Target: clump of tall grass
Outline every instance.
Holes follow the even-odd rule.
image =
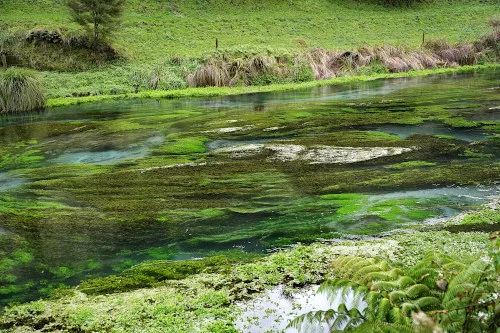
[[[465,43],[453,45],[444,40],[432,40],[425,43],[424,47],[430,51],[444,62],[451,65],[472,65],[477,63],[481,53],[472,43]]]
[[[231,78],[230,79],[229,73],[224,63],[209,63],[209,64],[199,67],[193,74],[189,74],[186,79],[189,86],[196,87],[219,86],[217,87],[229,85],[228,84]]]
[[[297,82],[302,82],[309,78],[313,79],[311,69],[298,59],[288,55],[280,56],[274,56],[262,54],[243,57],[234,57],[228,54],[216,54],[205,60],[205,64],[197,68],[194,72],[186,76],[187,83],[192,87],[221,86],[252,85],[264,85],[274,83]]]
[[[46,99],[45,98],[43,89],[43,85],[39,76],[34,71],[20,68],[12,67],[0,73],[0,113],[7,113],[22,112],[40,109],[44,107]]]

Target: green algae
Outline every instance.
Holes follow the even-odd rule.
[[[195,138],[192,137],[188,138],[181,138],[170,141],[167,137],[167,141],[168,140],[165,144],[161,149],[163,153],[171,155],[187,155],[195,153],[203,153],[206,149],[204,144],[210,140],[206,138]]]
[[[500,171],[496,141],[492,139],[471,145],[467,142],[429,134],[414,134],[405,139],[376,129],[383,124],[409,125],[432,123],[466,129],[470,124],[495,133],[496,122],[468,121],[467,109],[444,108],[460,96],[467,102],[468,108],[475,108],[472,98],[484,99],[488,91],[463,91],[458,84],[448,82],[449,91],[438,90],[424,84],[378,95],[344,100],[313,100],[308,92],[298,92],[299,102],[271,97],[258,108],[237,99],[213,102],[217,107],[203,110],[204,101],[182,102],[179,109],[166,102],[146,104],[146,112],[132,112],[136,104],[114,113],[111,103],[101,121],[37,123],[2,127],[2,158],[12,162],[5,168],[31,181],[0,195],[0,219],[11,232],[19,233],[30,246],[31,262],[17,262],[28,271],[48,271],[46,289],[89,275],[119,273],[146,259],[173,259],[185,256],[207,256],[213,251],[221,253],[236,246],[244,251],[262,252],[267,249],[299,242],[309,243],[319,238],[338,237],[340,233],[373,234],[389,231],[402,224],[415,223],[440,214],[443,201],[391,200],[369,201],[374,195],[408,189],[418,189],[452,185],[494,185]],[[210,141],[225,140],[235,145],[261,140],[266,145],[293,145],[311,149],[317,146],[340,147],[403,147],[412,149],[403,154],[348,164],[311,164],[302,160],[276,161],[268,150],[240,156],[209,150]],[[158,138],[144,148],[150,152],[140,158],[110,165],[85,164],[55,165],[54,158],[66,152],[94,152],[140,148],[150,138]],[[63,253],[80,253],[76,259],[70,261]],[[464,208],[449,202],[445,207],[459,211]],[[25,290],[31,281],[21,281],[18,291]],[[383,87],[385,81],[378,81],[372,88]],[[16,294],[10,281],[6,288]],[[45,238],[36,239],[41,229]],[[135,283],[132,277],[124,286]],[[12,270],[7,276],[17,277]]]
[[[386,167],[392,169],[396,170],[407,169],[412,169],[424,167],[431,167],[436,165],[437,163],[436,162],[418,161],[410,161],[408,162],[404,162],[397,164],[388,166]]]
[[[251,297],[252,293],[258,293],[270,286],[281,284],[289,287],[321,282],[336,275],[331,266],[336,259],[343,256],[357,256],[382,259],[404,269],[414,265],[431,249],[437,252],[449,254],[453,258],[467,264],[484,255],[491,247],[486,233],[454,234],[443,231],[406,233],[382,239],[355,241],[344,241],[332,244],[316,244],[309,246],[298,246],[287,251],[280,251],[257,261],[229,266],[223,257],[206,266],[214,271],[199,273],[203,268],[198,261],[189,261],[175,264],[155,261],[147,262],[132,270],[143,274],[124,275],[91,280],[86,291],[102,291],[96,296],[82,294],[78,289],[85,289],[85,283],[56,299],[33,302],[8,308],[0,319],[0,326],[8,332],[22,325],[44,327],[55,322],[63,329],[96,330],[112,327],[116,329],[133,329],[147,326],[159,330],[166,327],[178,330],[190,330],[195,327],[200,329],[200,322],[204,323],[202,329],[207,332],[215,327],[224,327],[224,332],[234,331],[235,310],[234,300]],[[188,274],[186,278],[160,281],[164,274],[177,276],[179,269]],[[119,284],[128,283],[126,292],[116,293],[112,288],[111,282]],[[143,285],[151,283],[151,289],[140,289]]]
[[[34,149],[33,146],[35,146],[37,142],[36,140],[31,140],[29,141],[16,143],[14,144],[10,144],[4,147],[0,148],[0,171],[7,170],[19,169],[24,168],[35,167],[39,166],[44,159],[39,149]]]

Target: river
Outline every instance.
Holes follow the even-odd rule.
[[[125,100],[52,109],[42,113],[0,117],[0,303],[21,302],[48,295],[55,289],[76,284],[83,279],[117,273],[144,260],[159,259],[180,260],[223,254],[236,258],[260,255],[279,247],[348,235],[374,235],[456,214],[484,203],[490,197],[500,194],[500,72],[495,69],[476,73],[382,80],[280,93],[266,93],[205,99],[149,100]]]

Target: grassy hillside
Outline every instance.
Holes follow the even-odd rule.
[[[474,39],[487,30],[487,22],[495,12],[500,14],[500,3],[494,0],[486,1],[473,0],[454,3],[439,1],[435,4],[424,4],[409,8],[398,8],[369,4],[358,5],[352,0],[298,0],[236,1],[218,0],[209,1],[201,0],[180,1],[128,0],[123,25],[117,35],[115,45],[131,62],[150,62],[161,61],[170,56],[200,56],[215,49],[215,38],[219,38],[219,47],[232,49],[279,48],[293,50],[300,47],[296,39],[303,39],[309,47],[322,47],[328,49],[347,49],[367,44],[371,45],[385,43],[394,45],[401,44],[415,47],[420,45],[422,30],[426,31],[427,37],[444,38],[452,42]],[[35,0],[35,4],[12,0],[3,0],[2,21],[4,26],[29,30],[39,28],[54,30],[59,29],[70,34],[75,32],[80,28],[72,22],[63,0]]]
[[[191,0],[187,1],[129,0],[126,5],[121,27],[113,40],[113,47],[120,53],[121,58],[112,62],[92,62],[86,52],[76,50],[65,51],[43,46],[24,46],[17,49],[32,67],[42,70],[49,98],[75,96],[130,93],[137,89],[132,82],[138,75],[149,77],[155,68],[160,68],[172,83],[157,89],[172,89],[185,87],[185,74],[192,73],[215,49],[215,39],[219,40],[219,50],[223,53],[239,56],[261,54],[284,55],[318,47],[330,50],[349,50],[365,45],[402,45],[412,48],[420,48],[423,30],[426,34],[426,39],[445,39],[452,43],[476,40],[488,30],[488,21],[500,13],[500,3],[495,0],[481,0],[429,1],[409,7],[398,8],[382,6],[375,0],[366,0],[359,4],[353,0],[273,0],[261,1],[239,0]],[[72,21],[64,0],[37,0],[33,1],[1,0],[0,5],[0,45],[9,40],[22,39],[31,31],[40,29],[60,32],[63,37],[82,36],[81,28]],[[148,88],[145,83],[140,90]]]

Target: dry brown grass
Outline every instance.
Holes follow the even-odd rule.
[[[194,87],[220,86],[228,86],[230,79],[229,73],[223,64],[210,63],[204,66],[200,67],[196,70],[194,74],[189,74],[186,79],[189,86]]]
[[[470,43],[465,43],[453,45],[443,40],[432,40],[425,43],[424,48],[430,50],[440,61],[445,63],[447,66],[466,65],[472,65],[477,64],[479,58],[481,54],[481,50],[478,49],[474,44]]]
[[[275,57],[263,55],[258,55],[249,59],[249,60],[246,66],[246,70],[247,74],[251,77],[255,77],[263,73],[271,73],[276,69],[277,61]]]
[[[302,57],[309,63],[312,70],[315,76],[316,80],[320,80],[335,77],[337,76],[338,70],[337,66],[335,65],[338,58],[342,52],[336,51],[329,51],[319,48],[315,48],[304,53]]]
[[[374,47],[368,46],[361,47],[357,50],[345,51],[326,50],[321,48],[317,48],[301,52],[293,58],[289,56],[276,57],[267,55],[258,55],[248,58],[232,59],[227,55],[221,55],[208,61],[206,65],[201,67],[193,74],[187,75],[188,85],[193,86],[229,86],[255,84],[267,84],[273,78],[279,81],[298,75],[298,69],[310,67],[316,80],[332,78],[342,75],[359,73],[360,69],[374,64],[381,65],[391,72],[403,72],[441,67],[452,67],[477,64],[482,55],[494,55],[491,59],[500,56],[500,20],[492,20],[490,23],[494,30],[474,43],[467,43],[451,44],[443,40],[431,40],[426,42],[422,49],[416,50],[409,50],[403,47],[383,45]],[[267,78],[264,74],[271,74]]]

